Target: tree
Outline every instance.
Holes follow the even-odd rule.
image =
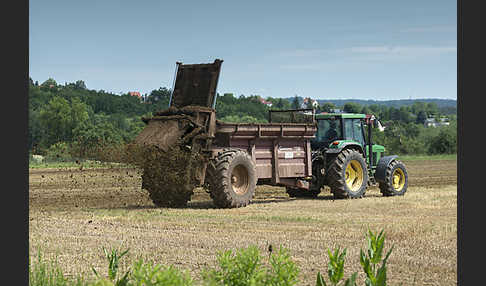
[[[231,115],[224,117],[220,120],[224,122],[241,123],[259,123],[263,122],[263,121],[251,116],[247,115],[242,116],[242,117],[235,115]]]
[[[434,102],[429,102],[428,104],[427,102],[426,109],[427,114],[430,118],[430,116],[434,116],[439,115],[438,108],[437,104]]]
[[[247,115],[253,117],[262,122],[266,121],[268,117],[268,107],[260,102],[258,96],[250,96],[246,97],[242,95],[238,98],[235,98],[232,93],[228,93],[221,96],[217,98],[216,106],[217,118],[223,118],[227,116],[234,115],[240,117]]]
[[[373,105],[369,105],[369,108],[373,114],[378,115],[380,109],[379,105],[375,104],[371,104]]]
[[[428,151],[432,154],[449,154],[457,152],[457,137],[456,130],[455,126],[442,127],[437,136],[433,137],[430,143]]]
[[[333,109],[337,108],[336,107],[333,103],[329,102],[327,102],[322,105],[321,106],[321,111],[331,113]]]
[[[42,86],[48,87],[55,86],[53,87],[57,86],[57,82],[53,79],[51,78],[49,78],[40,85]]]
[[[160,87],[159,89],[151,91],[147,98],[147,102],[154,103],[152,104],[159,103],[159,105],[164,105],[168,106],[169,101],[171,93],[172,92],[168,89],[164,87]]]
[[[288,100],[280,98],[278,98],[273,106],[277,109],[282,110],[286,109],[290,109],[290,102]]]
[[[426,110],[426,105],[425,103],[420,101],[417,101],[413,103],[411,107],[411,112],[417,115],[421,112],[425,112]]]
[[[91,108],[86,104],[79,99],[80,98],[73,97],[71,100],[71,115],[72,119],[71,126],[72,129],[76,128],[76,126],[82,122],[89,120],[89,114],[91,110]]]
[[[372,113],[371,110],[368,106],[363,106],[363,108],[362,108],[360,113],[365,114],[370,114]]]
[[[299,109],[300,107],[299,99],[297,95],[293,98],[293,99],[291,107],[293,108],[291,109]]]
[[[45,136],[42,141],[43,146],[47,147],[55,143],[63,141],[68,142],[72,141],[73,130],[80,124],[89,120],[89,107],[78,98],[72,98],[71,103],[59,96],[56,96],[50,100],[48,104],[39,111],[39,121],[45,129]]]
[[[358,103],[352,102],[348,102],[347,104],[346,102],[343,108],[343,111],[349,113],[360,113],[360,112],[362,108],[360,104]]]
[[[411,123],[409,123],[405,125],[405,129],[407,137],[416,138],[417,138],[420,133],[420,125],[415,124],[410,122]]]
[[[42,140],[43,145],[47,147],[55,143],[62,141],[68,141],[69,134],[71,129],[70,128],[72,124],[72,119],[71,108],[68,101],[63,98],[57,96],[52,99],[49,102],[45,107],[41,109],[39,115],[39,119],[42,125],[46,128],[46,132],[45,136]]]
[[[412,121],[410,113],[405,106],[401,106],[398,112],[399,116],[399,120],[402,122],[407,123]]]
[[[120,144],[123,140],[118,131],[111,123],[106,121],[96,124],[89,122],[83,122],[79,125],[73,130],[74,136],[74,144],[76,151],[77,155],[81,157],[90,156],[100,156],[99,152],[103,152],[103,147],[107,146]]]
[[[38,154],[38,148],[42,148],[43,147],[39,145],[41,141],[45,136],[46,128],[44,128],[44,127],[39,119],[39,112],[40,111],[29,108],[28,123],[28,144],[29,150],[33,150],[33,154]]]
[[[418,112],[416,119],[416,123],[419,124],[425,124],[425,120],[427,119],[427,114],[425,110],[422,110]]]
[[[86,85],[84,81],[80,80],[76,81],[74,85],[76,89],[86,89]]]

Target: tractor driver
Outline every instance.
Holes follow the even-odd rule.
[[[331,120],[330,123],[329,128],[325,135],[326,141],[330,142],[331,141],[338,137],[338,134],[336,130],[336,122],[333,120]]]

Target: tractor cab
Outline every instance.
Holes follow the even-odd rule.
[[[323,113],[319,114],[315,114],[315,118],[318,129],[316,136],[311,142],[312,150],[321,150],[327,153],[335,154],[340,152],[346,148],[352,148],[358,150],[365,157],[370,169],[374,168],[385,150],[382,145],[372,144],[371,135],[371,128],[378,126],[379,122],[373,115],[346,113]],[[371,145],[371,153],[368,151]]]

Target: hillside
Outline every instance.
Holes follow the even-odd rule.
[[[353,102],[358,103],[361,105],[366,106],[375,104],[380,105],[385,105],[385,106],[398,108],[402,106],[412,105],[414,102],[435,103],[439,108],[446,107],[457,107],[457,100],[443,99],[439,99],[428,98],[424,99],[411,99],[389,100],[371,100],[349,99],[316,99],[321,105],[327,102],[330,102],[337,106],[342,106],[348,102]]]
[[[412,105],[414,102],[435,103],[439,108],[444,107],[457,107],[457,100],[447,99],[426,98],[422,99],[410,99],[388,100],[376,100],[368,99],[370,100],[354,99],[317,99],[318,103],[321,105],[325,103],[332,103],[337,106],[342,106],[346,103],[351,102],[357,103],[364,106],[367,106],[375,104],[380,105],[384,105],[388,107],[395,107],[395,108],[403,106]],[[295,98],[291,97],[285,99],[291,102]],[[303,98],[298,96],[300,102],[302,102]]]

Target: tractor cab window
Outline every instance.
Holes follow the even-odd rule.
[[[335,140],[343,138],[342,137],[342,133],[341,120],[337,119],[328,119],[324,120],[318,120],[318,131],[316,135],[316,141],[328,144]]]
[[[345,119],[345,139],[349,140],[353,140],[358,142],[363,145],[364,145],[364,139],[362,129],[361,120],[359,119]]]
[[[353,119],[353,131],[355,140],[361,143],[362,147],[363,146],[365,145],[365,141],[363,136],[363,132],[362,123],[360,119]]]

